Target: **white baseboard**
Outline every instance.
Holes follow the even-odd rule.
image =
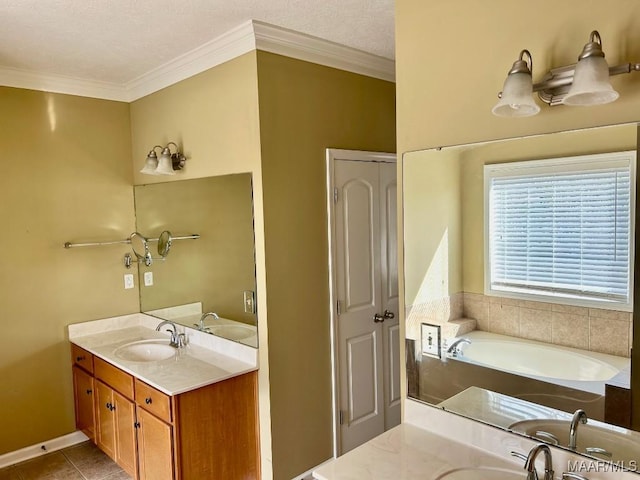
[[[68,447],[88,440],[88,437],[79,431],[78,431],[56,438],[1,455],[0,456],[0,468],[12,465]]]

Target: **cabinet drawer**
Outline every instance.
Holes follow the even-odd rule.
[[[97,357],[94,360],[94,367],[95,377],[101,380],[126,397],[133,400],[134,394],[133,377],[123,371]]]
[[[80,347],[74,344],[71,344],[71,352],[73,364],[79,366],[89,373],[94,373],[94,366],[93,355],[87,351]]]
[[[148,411],[166,422],[171,423],[172,421],[171,397],[165,394],[137,379],[135,379],[135,395],[136,403]]]

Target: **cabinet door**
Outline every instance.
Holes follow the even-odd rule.
[[[141,408],[137,408],[137,417],[139,425],[138,438],[139,480],[173,480],[174,459],[172,435],[172,427],[152,415]]]
[[[94,396],[94,380],[92,376],[80,368],[75,366],[73,368],[73,378],[76,427],[88,436],[91,441],[95,442],[95,419]]]
[[[117,392],[113,391],[113,399],[116,442],[116,462],[130,475],[135,478],[137,469],[136,435],[135,424],[135,404]]]
[[[97,428],[97,446],[116,462],[116,444],[115,425],[113,411],[113,390],[102,382],[95,380],[96,406]]]

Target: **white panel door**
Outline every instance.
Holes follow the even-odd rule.
[[[398,311],[399,294],[398,290],[397,247],[397,173],[395,164],[385,163],[378,163],[379,169],[380,202],[381,272],[381,308],[384,319],[383,326],[383,346],[385,430],[393,427],[399,424],[401,419],[400,366],[400,337]]]
[[[359,161],[337,160],[334,167],[334,185],[336,189],[335,221],[336,291],[340,306],[337,321],[337,349],[341,420],[340,431],[340,453],[344,453],[398,424],[400,419],[399,374],[399,343],[397,312],[398,301],[396,225],[396,197],[395,164]]]

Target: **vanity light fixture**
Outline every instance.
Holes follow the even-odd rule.
[[[605,104],[615,101],[619,95],[612,87],[609,80],[611,75],[640,71],[640,63],[628,63],[609,67],[604,57],[601,38],[598,32],[594,30],[590,33],[589,41],[584,47],[576,64],[552,69],[537,83],[532,83],[532,56],[528,50],[522,50],[518,59],[509,71],[497,104],[492,109],[493,115],[508,117],[522,117],[536,115],[541,110],[532,97],[533,92],[537,92],[540,99],[548,105],[553,106],[561,104],[573,106],[589,106]]]
[[[175,175],[175,171],[183,168],[186,162],[186,157],[180,150],[176,143],[172,142],[168,142],[166,146],[156,145],[148,154],[143,169],[140,170],[141,173],[153,175]],[[170,147],[172,144],[175,148],[176,152],[172,154]],[[156,153],[156,149],[162,149],[159,158]]]

